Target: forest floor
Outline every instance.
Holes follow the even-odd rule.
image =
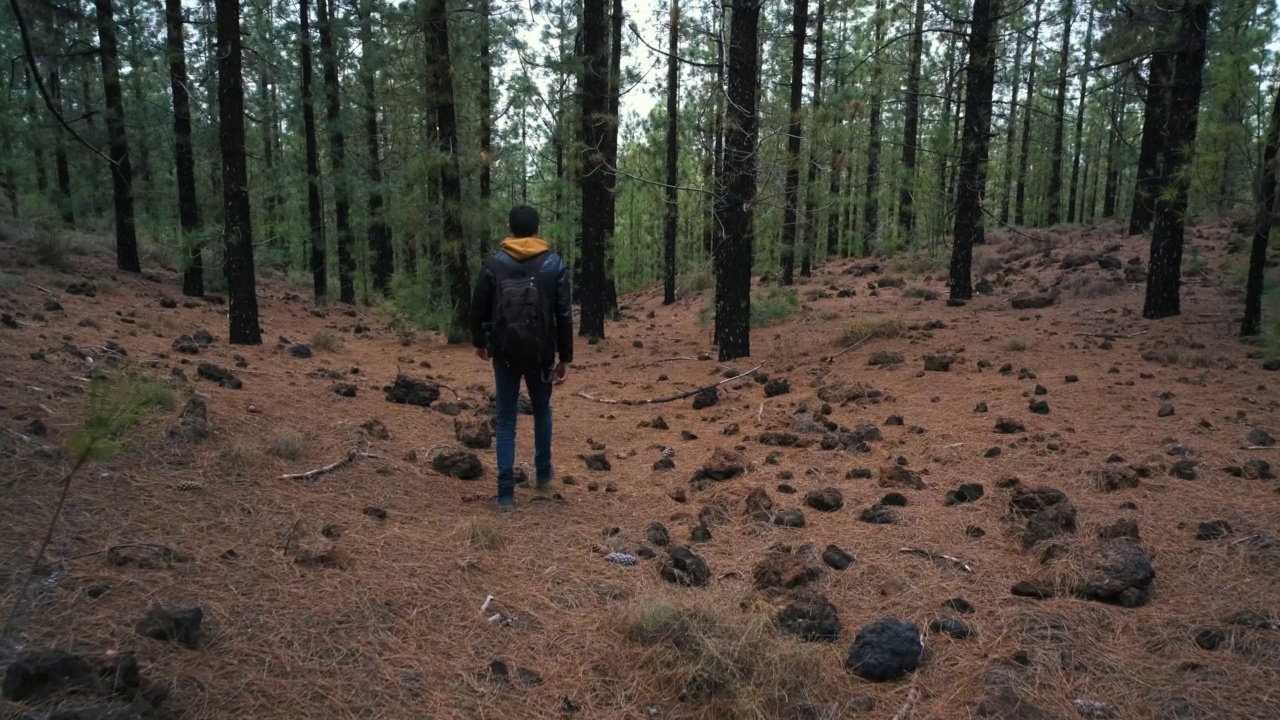
[[[712,360],[705,291],[664,307],[655,289],[628,296],[598,345],[579,340],[576,368],[554,399],[557,482],[545,499],[522,486],[514,514],[495,513],[493,451],[477,448],[482,477],[465,481],[458,436],[483,446],[492,373],[470,350],[429,334],[408,335],[368,308],[313,307],[304,288],[266,278],[259,291],[265,345],[228,346],[225,304],[181,297],[176,273],[119,274],[98,238],[81,238],[61,269],[38,263],[21,226],[5,226],[0,274],[0,610],[8,614],[26,580],[73,460],[67,445],[86,419],[90,370],[152,378],[173,390],[173,402],[126,433],[114,455],[81,468],[0,658],[23,702],[0,701],[0,717],[47,717],[38,708],[101,706],[112,688],[64,657],[84,687],[69,695],[41,684],[30,653],[54,647],[118,668],[132,652],[141,674],[115,683],[124,717],[216,718],[1042,718],[1280,718],[1280,495],[1268,463],[1279,464],[1275,351],[1236,339],[1245,254],[1228,254],[1229,225],[1189,230],[1182,316],[1154,322],[1141,319],[1145,241],[1108,226],[998,235],[974,259],[986,291],[960,308],[946,305],[945,267],[891,258],[830,262],[796,287],[803,307],[780,323],[753,332],[754,357],[724,366]],[[873,683],[845,668],[859,628],[891,616],[919,626],[926,651],[917,673]],[[760,365],[770,384],[749,376],[719,386],[716,405],[695,411],[692,399],[635,407],[586,400],[660,398],[717,382]],[[911,664],[919,645],[894,646],[891,631],[865,633],[866,667]],[[389,402],[384,390],[400,373],[441,386],[431,407]],[[190,616],[137,624],[156,607],[201,609],[200,637],[184,635]],[[1016,311],[1013,297],[1052,291],[1052,305]],[[520,416],[518,458],[531,463],[531,417]],[[337,462],[356,451],[350,462],[312,479],[281,478]],[[203,362],[231,371],[241,383],[205,380]],[[833,635],[834,642],[801,642],[783,628]],[[636,564],[610,562],[613,551],[636,554]]]

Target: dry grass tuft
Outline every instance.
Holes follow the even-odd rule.
[[[885,315],[860,315],[848,321],[842,329],[838,338],[838,345],[845,346],[864,338],[877,339],[889,339],[898,337],[906,331],[907,323],[901,316],[884,314]]]
[[[310,338],[310,344],[313,349],[321,351],[332,352],[336,352],[340,350],[342,346],[342,340],[338,334],[331,330],[327,329],[322,329],[314,332]]]
[[[453,533],[453,537],[460,542],[464,543],[473,550],[480,551],[486,551],[499,549],[506,543],[500,527],[493,519],[487,517],[472,517],[459,524]]]
[[[281,430],[271,440],[269,450],[272,455],[287,461],[297,461],[306,456],[309,448],[308,438],[303,434],[290,430]]]
[[[1012,352],[1023,352],[1028,349],[1029,345],[1025,340],[1018,338],[1011,338],[1006,342],[1005,347],[1006,350]]]
[[[937,300],[939,296],[938,292],[932,289],[917,284],[911,283],[904,287],[901,294],[905,297],[917,298],[929,301]]]
[[[258,453],[256,449],[247,439],[235,438],[220,450],[218,459],[221,466],[228,472],[235,474],[243,474],[252,468],[255,463],[255,459]]]

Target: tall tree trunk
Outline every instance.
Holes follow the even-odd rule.
[[[803,130],[803,118],[801,113],[805,38],[808,9],[806,0],[793,0],[792,56],[790,86],[790,114],[787,143],[787,167],[784,186],[785,200],[782,241],[781,284],[788,285],[794,284],[794,274],[798,218],[799,163]]]
[[[202,247],[195,233],[199,225],[199,208],[196,187],[188,82],[185,57],[184,24],[181,0],[166,0],[167,42],[174,115],[175,172],[176,176],[180,227],[183,233],[183,245],[188,249],[183,278],[183,295],[197,297],[204,295]]]
[[[611,25],[609,84],[608,122],[605,128],[605,176],[607,191],[607,219],[605,240],[606,264],[606,304],[608,313],[616,314],[619,308],[615,266],[616,250],[613,246],[615,237],[618,147],[618,137],[620,114],[622,42],[623,35],[624,13],[622,0],[614,0],[610,17]]]
[[[1123,119],[1124,105],[1120,100],[1120,93],[1117,84],[1118,80],[1113,76],[1113,86],[1110,99],[1106,165],[1104,183],[1102,217],[1107,220],[1116,216],[1119,180],[1119,170],[1116,158],[1120,136],[1124,124]]]
[[[214,5],[206,3],[204,8],[207,15],[204,23],[197,23],[197,27],[203,28],[205,59],[203,64],[206,95],[206,112],[210,118],[218,115],[218,81],[216,70],[219,60],[216,47],[216,14]],[[210,196],[214,198],[223,198],[221,166],[219,162],[209,161]],[[224,224],[224,210],[222,202],[214,201],[210,206],[212,218],[206,218],[206,222],[217,224]],[[211,158],[221,152],[217,144],[217,134],[215,129],[210,135],[209,157]]]
[[[1065,123],[1065,108],[1070,57],[1071,26],[1074,16],[1074,0],[1063,0],[1063,19],[1064,23],[1059,61],[1059,79],[1055,102],[1055,120],[1053,140],[1050,161],[1050,174],[1047,199],[1047,226],[1053,226],[1059,223],[1061,216]]]
[[[308,11],[308,0],[299,0],[300,16],[299,40],[301,73],[301,91],[303,110],[308,197],[308,216],[309,264],[313,279],[313,292],[315,301],[318,305],[326,300],[328,289],[325,243],[317,135],[314,106],[312,43]]]
[[[480,149],[481,153],[479,175],[481,211],[480,215],[479,232],[480,236],[479,249],[482,258],[489,253],[492,185],[492,76],[490,52],[491,11],[490,0],[480,0],[481,27],[480,50],[480,71],[481,75],[480,96]],[[527,177],[527,171],[522,166],[521,178]]]
[[[996,22],[1001,10],[1001,0],[974,0],[966,77],[964,120],[957,194],[957,205],[950,268],[950,295],[952,299],[967,300],[972,297],[971,269],[973,246],[984,243],[984,230],[981,206],[984,191],[994,77],[995,45],[997,41]]]
[[[462,342],[471,316],[470,269],[468,263],[468,243],[462,217],[462,197],[458,134],[452,73],[446,0],[428,0],[429,8],[429,51],[433,60],[431,73],[432,95],[437,109],[437,135],[438,149],[442,157],[440,174],[443,205],[443,221],[444,241],[449,245],[447,257],[450,297],[453,307],[452,325],[449,342]]]
[[[669,29],[667,83],[666,164],[666,181],[664,225],[664,304],[672,304],[676,301],[677,249],[677,234],[679,217],[677,188],[678,178],[678,103],[679,63],[678,59],[680,11],[678,0],[672,0],[669,15]]]
[[[48,178],[43,144],[39,138],[34,138],[29,144],[32,148],[35,164],[37,191],[43,197],[48,190]],[[26,89],[26,114],[29,124],[33,128],[39,127],[39,117],[36,100],[37,94],[35,90],[30,70],[26,69],[24,64],[24,74]]]
[[[333,0],[317,0],[317,16],[325,90],[326,119],[329,139],[333,184],[337,241],[340,302],[351,304],[355,303],[354,277],[355,263],[352,251],[352,235],[349,216],[350,196],[345,151],[345,135],[341,119],[341,98],[330,2]]]
[[[129,157],[129,147],[125,129],[123,101],[119,73],[118,52],[111,0],[95,0],[105,101],[105,116],[109,142],[109,156],[111,161],[113,198],[115,214],[117,269],[129,272],[140,272],[132,190],[132,169]]]
[[[1163,119],[1169,111],[1168,104],[1170,97],[1167,87],[1173,80],[1175,65],[1175,53],[1170,50],[1161,50],[1152,54],[1148,63],[1147,86],[1144,96],[1144,114],[1133,200],[1130,217],[1129,235],[1141,234],[1150,229],[1154,215],[1156,177],[1163,140],[1161,136]]]
[[[1251,250],[1246,289],[1245,310],[1240,332],[1240,336],[1251,336],[1259,334],[1261,327],[1262,298],[1266,260],[1273,215],[1276,208],[1277,192],[1277,150],[1280,143],[1280,90],[1273,90],[1276,94],[1271,113],[1270,123],[1265,137],[1263,157],[1258,185],[1257,208],[1255,229]]]
[[[1019,154],[1017,182],[1015,192],[1014,224],[1020,226],[1026,225],[1026,197],[1031,141],[1031,128],[1035,94],[1035,79],[1038,58],[1040,25],[1043,0],[1036,0],[1032,28],[1032,42],[1025,96],[1025,105],[1023,109],[1022,134]]]
[[[384,200],[382,171],[381,167],[375,69],[381,59],[374,45],[372,30],[372,19],[373,9],[371,0],[363,0],[359,3],[360,21],[360,40],[362,49],[361,76],[365,97],[365,129],[368,155],[370,187],[368,201],[369,222],[367,240],[371,256],[372,285],[379,294],[386,295],[390,288],[390,282],[394,267],[394,254],[392,232],[383,215]]]
[[[880,127],[882,95],[883,61],[882,52],[877,54],[873,61],[871,81],[871,95],[868,128],[869,137],[868,146],[862,245],[861,253],[864,257],[870,255],[879,230],[880,159],[881,145]],[[885,5],[884,0],[877,0],[875,14],[874,47],[880,48],[884,41]]]
[[[271,102],[271,81],[264,63],[264,67],[259,68],[258,82],[259,124],[262,129],[263,188],[264,222],[263,243],[269,245],[274,244],[277,238],[276,191],[279,182],[275,160],[275,141],[273,140],[274,126],[271,120],[272,113]]]
[[[1001,182],[1001,203],[998,223],[1005,226],[1009,223],[1015,163],[1015,147],[1019,93],[1021,86],[1021,66],[1024,47],[1022,28],[1019,28],[1016,43],[1012,83],[1012,95],[1005,125],[1006,132],[1004,173]],[[1019,18],[1025,17],[1019,12]]]
[[[828,211],[826,241],[826,252],[828,258],[838,257],[840,250],[842,233],[841,208],[843,204],[842,199],[841,179],[846,161],[846,156],[842,150],[836,148],[832,153],[828,192]]]
[[[581,106],[581,132],[583,139],[582,173],[580,179],[582,195],[581,230],[581,323],[579,334],[589,338],[603,338],[607,311],[606,252],[609,192],[606,176],[608,172],[606,153],[610,75],[608,48],[609,34],[607,0],[584,0],[582,32],[583,66],[580,90]]]
[[[1178,49],[1173,80],[1168,86],[1169,100],[1161,134],[1163,158],[1153,183],[1156,189],[1147,285],[1143,316],[1148,319],[1157,319],[1180,314],[1180,277],[1189,181],[1185,171],[1194,157],[1198,115],[1206,53],[1211,0],[1185,0],[1179,12],[1180,20]]]
[[[69,165],[65,141],[62,130],[58,129],[55,133],[55,174],[58,190],[58,206],[63,223],[70,227],[75,225]],[[56,65],[50,68],[48,76],[50,99],[57,113],[64,114],[62,87],[60,69]]]
[[[813,259],[817,252],[816,238],[820,222],[817,210],[819,159],[815,144],[811,138],[808,147],[808,174],[806,179],[805,194],[806,200],[803,223],[804,227],[801,272],[801,277],[809,277],[812,271]],[[811,98],[812,115],[810,122],[810,132],[813,134],[818,124],[822,101],[822,86],[825,57],[824,40],[824,27],[826,20],[826,0],[818,0],[818,5],[814,40],[815,48],[815,57]]]
[[[757,89],[759,80],[758,37],[761,0],[732,0],[727,69],[727,111],[723,171],[717,190],[718,197],[717,216],[723,233],[715,249],[715,336],[720,362],[750,356],[751,275],[753,254],[753,206],[756,194],[757,110]]]
[[[906,92],[902,156],[902,172],[903,182],[899,192],[898,224],[904,241],[910,246],[915,244],[915,219],[914,202],[920,114],[920,92],[924,37],[924,0],[916,0]]]
[[[1092,45],[1094,21],[1094,8],[1090,3],[1087,24],[1087,28],[1083,51],[1082,67],[1080,74],[1080,93],[1075,125],[1075,143],[1070,184],[1067,217],[1067,223],[1073,223],[1076,219],[1076,210],[1079,188],[1079,178],[1082,148],[1084,141],[1083,126],[1089,73],[1088,68],[1092,62]]]
[[[216,17],[218,72],[219,142],[221,150],[224,216],[225,268],[229,300],[229,340],[231,344],[254,345],[261,344],[256,287],[250,202],[246,161],[240,14],[239,0],[216,0]]]

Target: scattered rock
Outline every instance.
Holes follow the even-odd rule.
[[[957,597],[946,600],[943,604],[944,607],[962,614],[973,614],[975,610],[971,603],[962,598]]]
[[[881,505],[896,507],[906,507],[908,504],[908,500],[906,496],[898,492],[889,492],[884,495],[880,501]]]
[[[885,421],[885,426],[900,426],[904,425],[904,418],[898,414],[891,414]]]
[[[432,461],[432,466],[435,471],[447,476],[463,480],[477,479],[483,475],[484,469],[479,459],[474,453],[463,450],[452,449],[454,450],[444,450],[435,455]]]
[[[865,625],[859,631],[845,661],[845,667],[859,677],[874,682],[881,682],[897,680],[918,670],[924,658],[924,648],[923,637],[918,626],[891,616]]]
[[[766,398],[771,398],[786,394],[791,391],[791,386],[790,381],[784,378],[772,378],[764,384],[764,394]]]
[[[1159,406],[1157,413],[1157,417],[1163,418],[1172,416],[1176,413],[1174,407],[1168,403],[1164,403]]]
[[[984,486],[980,483],[963,483],[955,490],[949,491],[944,502],[945,507],[963,503],[973,502],[983,497],[984,493]]]
[[[1001,434],[1013,434],[1025,432],[1025,425],[1017,420],[1005,417],[1000,417],[995,424],[995,432]]]
[[[1171,475],[1184,480],[1195,480],[1198,474],[1195,462],[1189,459],[1182,459],[1175,463],[1170,471]]]
[[[844,503],[842,495],[839,490],[833,487],[827,487],[819,490],[812,491],[807,494],[805,500],[805,504],[811,508],[823,512],[833,512],[840,509]]]
[[[704,390],[696,394],[694,397],[692,406],[694,410],[701,410],[715,406],[718,402],[719,398],[717,389],[713,387]]]
[[[985,458],[990,459],[998,457],[1002,454],[1002,449],[997,446],[993,446],[984,451],[983,456]]]
[[[374,439],[381,440],[387,440],[391,437],[385,425],[381,420],[375,418],[367,421],[360,426],[361,432]]]
[[[362,512],[365,516],[378,520],[386,520],[388,516],[387,510],[378,507],[368,506],[363,509]]]
[[[818,579],[822,574],[821,566],[809,563],[799,554],[774,550],[767,553],[764,559],[757,563],[753,569],[753,584],[756,589],[763,590],[789,589],[803,586]]]
[[[190,334],[183,334],[176,339],[172,345],[172,349],[179,353],[195,355],[201,351],[202,345],[195,340]]]
[[[822,555],[822,559],[825,564],[830,567],[837,570],[846,570],[855,560],[855,558],[835,544],[831,544],[827,546]]]
[[[710,572],[705,560],[685,546],[679,546],[668,549],[668,558],[664,561],[659,575],[669,582],[685,586],[704,586],[710,583]]]
[[[691,542],[711,542],[712,536],[710,529],[704,524],[698,524],[691,529],[690,538]]]
[[[747,461],[741,453],[717,447],[710,458],[695,474],[693,480],[695,482],[705,480],[721,482],[734,478],[745,472]]]
[[[38,702],[53,697],[75,692],[95,691],[108,697],[133,698],[138,692],[142,681],[137,660],[133,653],[110,654],[100,659],[54,649],[35,651],[26,651],[11,658],[3,680],[3,691],[0,695],[4,700],[17,703],[32,701]],[[55,712],[41,717],[73,720],[67,713]],[[113,715],[109,717],[124,720],[130,716]],[[81,720],[77,713],[74,720]]]
[[[197,442],[207,439],[212,436],[212,428],[207,418],[207,407],[205,401],[200,396],[193,396],[187,403],[181,413],[177,423],[168,429],[168,436],[172,439],[190,442]]]
[[[797,447],[805,444],[798,435],[787,432],[766,431],[761,433],[757,438],[758,442],[763,445],[777,447]]]
[[[1011,298],[1011,307],[1016,310],[1035,309],[1041,309],[1049,307],[1056,303],[1057,297],[1055,294],[1047,293],[1021,293]]]
[[[1014,596],[1038,599],[1048,599],[1054,597],[1054,592],[1052,588],[1041,584],[1030,581],[1020,581],[1012,586],[1011,592]]]
[[[745,499],[746,516],[753,520],[766,522],[770,520],[773,509],[773,502],[765,490],[759,487],[753,487]]]
[[[357,396],[357,386],[350,383],[334,383],[331,387],[331,391],[340,396],[340,397],[353,398]]]
[[[1146,604],[1152,596],[1155,572],[1147,552],[1139,543],[1129,539],[1104,541],[1100,549],[1100,557],[1094,564],[1089,574],[1077,593],[1087,599],[1131,608]]]
[[[1139,529],[1136,522],[1132,519],[1125,518],[1116,521],[1099,529],[1098,536],[1102,540],[1126,538],[1134,540],[1140,540]]]
[[[670,541],[669,533],[666,527],[661,523],[655,522],[646,527],[646,536],[649,542],[660,547],[664,547],[668,545]]]
[[[97,293],[96,287],[93,283],[87,282],[73,282],[68,285],[66,290],[67,294],[88,297],[95,297]]]
[[[412,378],[406,375],[398,374],[392,384],[383,388],[387,401],[395,403],[428,407],[440,398],[440,388],[436,384]]]
[[[1046,415],[1050,413],[1050,407],[1046,400],[1039,399],[1032,399],[1029,403],[1029,409],[1033,414]]]
[[[648,427],[657,430],[669,430],[669,426],[661,414],[648,424]]]
[[[135,630],[138,635],[152,639],[176,643],[191,650],[198,646],[202,630],[203,612],[200,607],[172,610],[161,607],[156,607],[149,611],[145,617],[136,624]]]
[[[1053,488],[1042,487],[1030,489],[1016,487],[1010,502],[1011,511],[1014,515],[1027,518],[1027,524],[1022,537],[1024,549],[1029,549],[1039,542],[1076,530],[1076,509],[1067,499],[1065,494]]]
[[[299,343],[289,347],[288,351],[291,356],[302,359],[311,358],[313,354],[311,347],[307,344]]]
[[[599,472],[607,472],[611,470],[611,463],[604,451],[581,456],[588,470]]]
[[[984,401],[979,403],[975,406],[974,413],[978,414],[988,413],[988,404]]]
[[[816,641],[833,642],[839,638],[841,626],[835,606],[822,595],[814,593],[802,593],[799,597],[782,610],[776,618],[780,629],[805,641]]]
[[[1121,465],[1110,464],[1098,470],[1088,473],[1091,484],[1097,489],[1104,492],[1111,492],[1138,487],[1141,481],[1137,472],[1130,467]]]
[[[212,363],[200,363],[197,369],[197,374],[200,378],[217,383],[224,388],[233,389],[239,389],[243,387],[242,382],[230,371]]]
[[[895,365],[903,363],[904,359],[901,354],[884,351],[876,351],[871,354],[867,364],[870,366],[880,366]]]
[[[476,418],[469,420],[454,418],[455,437],[464,447],[475,450],[486,450],[491,447],[493,438],[493,427],[491,422],[484,418]]]
[[[924,356],[924,368],[926,371],[939,372],[944,372],[949,371],[951,366],[955,360],[954,356],[943,354],[928,354]]]
[[[806,523],[804,515],[801,509],[797,508],[787,508],[777,512],[773,519],[773,524],[783,527],[794,528],[800,528],[805,527]]]
[[[878,469],[878,486],[882,488],[903,488],[917,490],[924,490],[926,486],[919,474],[900,465],[892,464],[890,465],[881,465]]]
[[[1229,522],[1225,520],[1217,520],[1213,521],[1199,522],[1196,538],[1198,540],[1207,541],[1220,539],[1232,533],[1232,528]]]
[[[1263,428],[1254,428],[1248,433],[1247,440],[1248,445],[1255,447],[1276,447],[1276,441],[1274,437]]]
[[[881,504],[877,504],[865,508],[860,515],[861,521],[873,524],[893,524],[897,523],[899,519],[897,513],[890,508]]]
[[[957,618],[946,617],[933,620],[930,624],[929,630],[932,633],[946,634],[956,639],[967,639],[971,637],[973,633],[969,626],[965,623]]]

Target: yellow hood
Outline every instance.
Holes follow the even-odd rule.
[[[524,238],[506,238],[501,245],[501,250],[505,252],[515,260],[522,262],[548,251],[550,248],[548,243],[536,237],[526,237]]]

